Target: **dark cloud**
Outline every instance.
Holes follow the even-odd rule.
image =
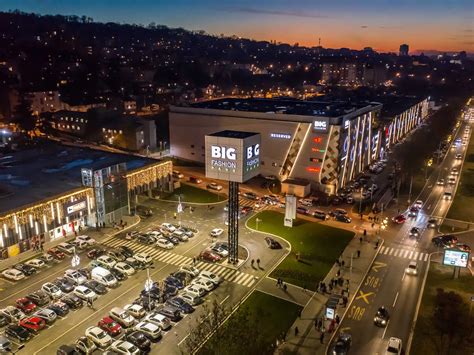
[[[364,29],[368,28],[368,26],[366,25],[361,25],[363,26],[359,26]]]
[[[242,13],[259,14],[265,15],[284,16],[300,17],[309,18],[328,18],[328,16],[323,15],[315,13],[311,13],[300,11],[291,11],[271,10],[254,8],[244,7],[226,7],[218,9],[219,11],[234,12]]]
[[[466,29],[461,32],[471,33],[474,33],[474,29]]]

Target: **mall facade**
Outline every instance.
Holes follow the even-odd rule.
[[[172,163],[133,156],[80,148],[60,146],[54,144],[40,150],[27,150],[13,153],[1,161],[4,173],[0,181],[0,254],[2,258],[16,255],[31,248],[34,242],[48,242],[79,233],[88,228],[111,224],[134,212],[137,195],[144,193],[151,194],[152,190],[169,191],[173,190],[172,175]]]
[[[376,160],[383,158],[392,145],[400,141],[412,130],[422,123],[428,113],[428,99],[410,99],[408,104],[400,105],[398,111],[394,110],[390,119],[386,117],[383,104],[376,101],[306,101],[290,99],[252,99],[227,98],[196,103],[185,106],[171,106],[170,111],[170,133],[171,155],[185,159],[205,163],[205,146],[204,137],[217,131],[230,130],[260,133],[261,137],[260,157],[262,174],[275,176],[282,181],[289,179],[302,179],[308,181],[313,189],[321,190],[329,194],[334,194],[338,189],[343,187]]]

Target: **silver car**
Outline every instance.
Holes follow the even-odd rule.
[[[35,317],[38,317],[44,320],[48,325],[53,323],[55,322],[57,318],[57,314],[53,311],[49,309],[41,309],[34,314]]]

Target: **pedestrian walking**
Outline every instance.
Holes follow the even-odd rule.
[[[339,277],[340,275],[340,270],[338,270],[336,274],[336,277]]]
[[[260,267],[260,260],[258,257],[257,262],[258,267]]]
[[[323,332],[321,332],[320,337],[320,343],[323,344],[324,344],[324,339],[325,333]]]
[[[345,308],[347,306],[348,300],[347,296],[343,296],[343,307]]]
[[[322,326],[322,319],[319,319],[317,325],[317,329],[321,330]]]
[[[338,316],[337,313],[335,319],[337,326],[339,324],[340,320],[339,314]]]
[[[287,285],[285,284],[283,284],[283,288],[286,293],[287,290]]]
[[[375,249],[377,249],[379,245],[379,241],[377,241],[375,247]]]
[[[252,259],[251,262],[251,266],[254,267],[254,259]]]
[[[196,262],[196,258],[194,257],[193,257],[193,264],[194,266]]]
[[[342,260],[341,265],[343,268],[345,266],[345,262],[346,261]]]
[[[372,221],[371,227],[374,228],[375,223],[373,222]]]
[[[359,250],[357,250],[357,258],[360,258],[361,251]]]
[[[359,239],[360,244],[362,244],[363,240],[363,239],[361,236]]]
[[[367,235],[367,231],[365,228],[363,234],[365,236]]]
[[[301,314],[302,314],[301,308],[298,313],[298,318],[302,319],[301,318]]]
[[[44,242],[41,242],[40,245],[40,250],[43,251],[44,251]]]
[[[295,327],[294,333],[295,331],[295,336],[298,336],[299,332],[299,331],[298,327]]]

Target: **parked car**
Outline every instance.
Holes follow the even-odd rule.
[[[351,218],[345,215],[340,214],[336,214],[335,219],[337,221],[345,223],[351,223]]]
[[[102,318],[98,323],[98,327],[105,331],[110,336],[114,337],[118,336],[122,334],[122,329],[121,325],[111,318],[106,316],[107,317]]]
[[[296,208],[296,212],[300,214],[306,215],[309,214],[309,210],[305,207],[299,206]]]
[[[115,307],[110,310],[109,314],[110,318],[114,319],[117,322],[123,327],[128,328],[136,324],[136,319],[132,316],[128,310],[122,308],[116,307]]]
[[[30,339],[32,335],[31,334],[28,330],[21,326],[17,324],[10,324],[12,325],[8,325],[5,329],[5,334],[9,337],[19,341],[20,342],[25,342]]]
[[[23,312],[23,313],[28,314],[29,314],[35,311],[37,307],[32,301],[25,297],[21,298],[20,298],[15,301],[15,306]]]
[[[33,316],[34,317],[23,318],[25,319],[20,320],[19,325],[32,332],[38,332],[46,327],[46,323],[42,318]]]
[[[133,331],[125,336],[125,339],[129,342],[135,345],[138,349],[144,353],[148,353],[150,351],[151,343],[147,336],[143,332],[139,331]]]
[[[2,276],[8,280],[17,281],[21,280],[25,278],[25,274],[22,272],[16,269],[7,269],[2,272]]]
[[[207,293],[205,289],[197,285],[192,284],[192,285],[187,286],[184,290],[184,293],[190,294],[195,296],[202,297]]]
[[[21,263],[14,265],[13,268],[23,273],[24,275],[29,276],[30,276],[37,273],[36,269],[34,267],[24,264]]]
[[[203,250],[199,255],[199,259],[204,261],[213,262],[213,263],[216,262],[220,261],[222,258],[221,256],[215,253],[210,250],[206,249],[207,250]]]
[[[152,323],[144,321],[142,321],[135,326],[135,330],[137,330],[143,332],[150,340],[155,341],[161,338],[162,336],[162,332],[159,326],[156,325]]]
[[[69,269],[64,272],[64,277],[68,280],[75,285],[80,285],[84,284],[87,280],[87,277],[86,277],[82,274],[76,270],[70,269]]]
[[[88,288],[94,292],[98,295],[103,295],[107,293],[108,291],[106,287],[101,283],[95,280],[90,280],[85,283],[84,282],[84,286]]]
[[[93,354],[93,353],[97,348],[97,347],[93,341],[85,336],[83,336],[76,340],[75,345],[75,349],[81,353],[82,354]]]
[[[47,253],[57,260],[62,260],[65,258],[65,254],[62,251],[55,247],[48,249]]]
[[[69,293],[73,291],[74,289],[74,284],[69,280],[63,277],[64,278],[58,278],[52,283],[56,285],[56,286],[60,288],[60,290],[64,293]]]
[[[12,345],[10,340],[4,336],[2,335],[0,335],[0,353],[12,353],[14,354],[12,350]]]
[[[223,280],[223,278],[212,272],[210,271],[204,270],[200,273],[199,277],[209,280],[215,284],[215,285],[219,285]]]
[[[47,309],[41,309],[34,313],[34,316],[38,317],[44,320],[48,325],[52,324],[56,321],[57,317],[57,315],[54,311]]]
[[[113,342],[110,348],[114,353],[121,354],[132,355],[136,355],[140,354],[140,350],[133,344],[127,341],[120,340],[116,340],[118,341]]]
[[[229,253],[228,252],[227,248],[224,247],[218,244],[213,244],[210,248],[211,251],[217,254],[223,258],[227,257]]]
[[[85,286],[81,285],[80,285],[75,288],[74,293],[75,295],[83,300],[87,301],[88,300],[93,300],[97,299],[97,294],[89,288]]]
[[[146,253],[142,252],[135,254],[134,258],[145,265],[149,265],[152,264],[152,260],[151,256]]]
[[[200,298],[197,294],[191,293],[187,293],[185,292],[181,294],[180,295],[179,297],[183,299],[186,302],[193,306],[195,306],[201,304],[203,301],[201,297]]]
[[[164,238],[161,238],[157,240],[156,245],[161,248],[166,250],[170,250],[174,248],[174,244],[172,243],[168,240]]]
[[[25,313],[23,312],[19,309],[12,306],[8,306],[0,310],[0,313],[4,315],[11,322],[17,322],[26,317]]]
[[[60,251],[64,253],[69,255],[73,255],[75,252],[75,247],[68,243],[65,242],[58,244],[57,247]]]
[[[160,227],[161,228],[165,230],[166,232],[173,233],[176,229],[176,228],[173,224],[169,223],[162,223]]]
[[[54,284],[50,282],[46,282],[48,283],[43,284],[41,288],[41,290],[45,292],[47,294],[52,298],[59,298],[61,297],[63,293],[59,287]]]
[[[88,244],[90,246],[96,244],[96,240],[86,235],[80,235],[76,237],[75,240],[78,241]]]
[[[213,237],[218,237],[223,234],[224,230],[221,228],[215,228],[210,232],[210,236]]]
[[[187,314],[194,312],[195,309],[187,302],[181,297],[180,296],[176,296],[167,300],[166,303],[177,308],[181,312]]]
[[[44,253],[37,258],[41,260],[46,264],[49,264],[53,262],[55,260],[53,256],[47,253]]]
[[[125,256],[125,258],[132,257],[133,257],[134,253],[132,249],[127,246],[123,245],[121,247],[120,245],[117,249],[121,254]]]
[[[82,299],[73,294],[69,294],[71,295],[67,295],[61,298],[61,301],[67,305],[70,309],[78,309],[82,307],[83,306],[83,302]]]
[[[141,306],[137,304],[129,304],[125,306],[124,309],[132,315],[135,319],[139,319],[143,318],[146,314],[146,313],[145,309]]]
[[[264,240],[268,248],[273,249],[281,249],[282,247],[280,243],[276,240],[270,237],[265,237]]]
[[[102,255],[104,255],[106,252],[106,250],[101,248],[93,248],[87,252],[87,257],[91,259],[95,259]]]
[[[116,264],[116,260],[107,255],[100,255],[96,260],[96,261],[99,265],[108,269],[111,269]]]
[[[58,302],[53,303],[46,307],[46,308],[51,310],[55,312],[58,316],[62,317],[66,316],[69,312],[69,308],[66,303],[60,301],[56,301]]]
[[[162,314],[156,311],[154,312],[149,314],[145,319],[145,321],[153,323],[158,326],[163,330],[167,330],[171,328],[171,322],[169,318]]]
[[[329,217],[325,212],[318,210],[314,210],[312,214],[313,217],[324,221],[325,220],[329,219]]]
[[[181,271],[185,272],[193,277],[195,277],[199,275],[200,270],[194,266],[192,265],[182,265],[180,268]]]
[[[50,301],[50,297],[43,291],[41,290],[37,290],[39,291],[35,291],[27,295],[26,298],[33,302],[34,303],[39,307],[41,307],[45,305]]]
[[[253,200],[258,200],[258,196],[253,192],[244,192],[242,196],[248,199]]]
[[[128,276],[133,275],[136,271],[135,269],[128,264],[124,262],[117,262],[119,263],[115,264],[114,269],[115,269],[127,275]]]
[[[103,330],[100,328],[96,326],[92,326],[92,327],[87,328],[85,332],[86,337],[88,338],[95,343],[98,348],[106,348],[111,345],[113,341],[111,337]]]
[[[158,313],[164,316],[170,320],[174,322],[179,322],[182,318],[179,309],[175,307],[168,304],[167,304],[160,306],[158,309]]]
[[[208,292],[212,291],[216,286],[214,283],[207,279],[199,277],[192,281],[193,286],[194,285],[197,285],[203,288]]]
[[[26,265],[33,267],[37,269],[38,269],[42,268],[46,266],[46,263],[42,260],[35,258],[33,259],[31,259],[25,262]]]

